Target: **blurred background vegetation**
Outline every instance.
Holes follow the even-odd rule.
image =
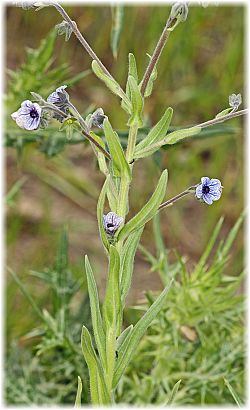
[[[68,265],[58,265],[58,248],[59,236],[64,247],[67,240],[61,233],[63,225],[67,224],[70,277],[66,275],[72,290],[68,302],[75,322],[80,324],[74,328],[75,341],[79,341],[80,325],[89,318],[83,263],[83,255],[87,253],[95,270],[102,297],[106,274],[106,261],[98,235],[96,216],[96,204],[103,178],[99,172],[90,146],[81,141],[77,144],[66,139],[55,123],[48,130],[25,134],[17,128],[10,115],[33,90],[45,97],[58,86],[67,83],[72,101],[84,115],[101,106],[109,117],[114,128],[126,132],[126,117],[117,100],[90,71],[90,58],[73,35],[67,43],[51,29],[62,20],[54,8],[45,8],[36,13],[8,6],[5,10],[6,32],[6,139],[6,231],[7,263],[22,281],[39,306],[57,312],[54,302],[57,294],[59,272],[68,272]],[[230,5],[226,7],[190,7],[187,23],[180,24],[171,36],[158,65],[158,75],[152,96],[146,100],[146,122],[148,126],[157,122],[167,106],[174,108],[173,126],[179,127],[196,124],[212,118],[220,111],[228,106],[228,95],[241,92],[244,101],[244,34],[245,10],[243,6]],[[221,215],[225,218],[219,237],[224,238],[235,223],[243,209],[244,189],[244,118],[237,118],[224,125],[218,133],[214,133],[179,144],[137,163],[134,168],[135,175],[131,190],[131,216],[145,203],[157,181],[161,169],[169,168],[168,198],[200,180],[201,175],[222,179],[224,188],[221,200],[209,207],[188,198],[161,213],[161,230],[171,263],[176,260],[175,251],[186,258],[187,268],[192,270],[199,259]],[[40,326],[39,317],[19,290],[13,277],[8,275],[6,286],[6,344],[8,356],[8,374],[7,399],[9,403],[34,403],[33,391],[39,378],[40,387],[35,403],[73,403],[76,384],[75,374],[86,374],[84,366],[76,371],[74,365],[65,367],[60,350],[66,349],[69,360],[73,363],[74,353],[67,344],[55,344],[52,358],[42,352],[53,350],[53,346],[41,351],[44,362],[34,356],[37,344],[46,332],[45,328],[27,336],[31,330]],[[127,56],[129,52],[135,53],[139,74],[142,78],[148,59],[146,53],[151,54],[169,13],[169,6],[124,6],[117,60],[113,56],[111,46],[112,18],[115,14],[110,6],[66,6],[67,11],[103,62],[121,84],[125,85],[128,65]],[[134,278],[127,305],[139,304],[146,291],[157,291],[162,287],[160,277],[151,268],[142,250],[137,254]],[[231,258],[226,271],[227,275],[238,275],[243,265],[243,232],[242,227],[231,249]],[[53,386],[49,381],[48,363],[53,357],[64,376]],[[156,252],[152,239],[152,224],[148,224],[142,238],[143,246],[151,252]],[[21,384],[14,389],[14,382],[19,377]],[[130,402],[136,402],[132,393]],[[54,281],[47,280],[51,274]],[[128,309],[128,322],[131,315]]]

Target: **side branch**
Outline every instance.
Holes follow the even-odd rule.
[[[167,21],[164,29],[159,39],[152,56],[145,72],[142,82],[141,88],[141,92],[142,96],[144,96],[148,82],[155,66],[156,66],[161,54],[164,47],[168,40],[170,33],[168,30],[173,20],[169,17]]]
[[[197,125],[195,126],[203,128],[220,123],[238,116],[244,115],[248,114],[248,109],[244,109],[242,110],[230,113],[221,117],[210,120]]]

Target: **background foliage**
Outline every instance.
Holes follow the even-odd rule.
[[[69,141],[63,132],[47,130],[26,135],[17,128],[9,116],[33,90],[46,96],[57,86],[66,83],[73,101],[82,113],[86,114],[101,105],[120,132],[126,131],[125,118],[116,97],[110,94],[89,70],[90,60],[74,37],[67,44],[50,29],[61,21],[55,10],[46,8],[36,13],[7,6],[6,11],[7,64],[6,81],[6,113],[7,223],[7,262],[33,296],[41,314],[40,318],[20,292],[12,276],[8,277],[6,302],[7,372],[7,399],[9,403],[73,403],[77,373],[84,377],[86,370],[78,348],[81,324],[88,321],[88,306],[82,257],[86,252],[94,263],[101,295],[106,273],[105,260],[99,239],[96,218],[96,202],[102,182],[90,147],[75,136]],[[146,103],[148,125],[155,123],[169,104],[174,108],[173,122],[175,127],[196,124],[212,117],[227,105],[228,94],[241,92],[244,100],[243,54],[244,40],[244,6],[224,7],[191,7],[187,22],[178,27],[163,53],[152,97]],[[164,150],[152,160],[146,158],[135,167],[135,177],[131,192],[131,215],[144,204],[155,185],[161,169],[168,168],[170,174],[167,197],[172,196],[199,180],[204,175],[221,178],[224,188],[222,199],[211,207],[202,206],[190,198],[161,213],[161,229],[171,264],[177,260],[174,249],[187,258],[185,264],[190,272],[202,253],[221,214],[226,216],[219,237],[224,238],[237,219],[242,209],[244,184],[243,165],[243,151],[244,147],[242,119],[235,119],[215,132]],[[143,404],[145,397],[138,380],[142,380],[145,391],[151,388],[150,402],[155,403],[167,397],[182,370],[178,369],[186,360],[190,379],[180,385],[176,399],[179,404],[190,403],[215,402],[222,393],[222,403],[235,402],[223,380],[225,376],[243,399],[242,377],[243,371],[242,321],[237,322],[237,331],[233,314],[228,330],[230,343],[221,349],[231,349],[230,342],[236,345],[235,355],[223,365],[224,352],[218,352],[216,348],[225,339],[220,330],[225,320],[223,314],[217,316],[217,323],[211,322],[217,331],[211,338],[208,323],[203,324],[201,332],[205,344],[196,349],[197,341],[186,341],[185,337],[176,334],[172,320],[178,322],[178,312],[173,318],[154,326],[141,346],[137,361],[129,371],[133,381],[133,386],[126,378],[119,392],[119,400]],[[148,6],[124,7],[117,61],[113,58],[110,43],[112,20],[111,8],[100,6],[70,6],[67,10],[105,64],[122,84],[126,82],[127,54],[132,51],[136,56],[140,76],[149,60],[145,52],[151,53],[169,12],[168,6]],[[128,305],[139,303],[145,291],[158,291],[161,287],[160,275],[147,274],[150,268],[142,250],[137,256],[134,281],[128,300]],[[198,357],[209,357],[212,363],[218,361],[228,370],[210,386],[205,375],[203,384],[196,376],[209,365],[200,359],[201,367],[194,371],[197,361],[190,362],[195,350]],[[168,351],[169,362],[164,367],[172,374],[166,374],[156,364],[153,369],[163,381],[162,393],[148,382],[150,363],[144,357],[149,345],[154,363]],[[232,255],[225,274],[237,276],[242,269],[242,229],[230,251]],[[65,220],[69,231],[69,262],[58,263],[62,250],[57,251],[58,238]],[[149,223],[143,235],[143,244],[151,253],[155,252]],[[43,307],[52,315],[57,331],[48,330],[48,317],[42,311]],[[59,328],[63,322],[60,308],[67,300],[66,329]],[[164,352],[155,348],[154,342],[167,338]],[[58,283],[61,279],[65,282],[61,289],[71,289],[69,294],[59,293]],[[166,308],[166,316],[177,307],[173,291],[173,303]],[[128,308],[127,319],[131,323],[136,312]],[[71,335],[76,353],[69,346],[66,335]],[[52,362],[59,364],[51,381]],[[235,315],[243,309],[237,298]],[[181,351],[182,360],[172,360],[177,353]],[[67,240],[64,233],[61,243],[65,250]],[[85,383],[84,402],[89,401]],[[185,326],[196,327],[197,323],[189,323]],[[231,334],[236,334],[237,340],[232,340]],[[80,366],[75,369],[75,359]],[[116,39],[112,43],[115,49]]]

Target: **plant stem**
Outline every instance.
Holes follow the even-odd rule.
[[[54,6],[59,13],[60,13],[63,18],[70,26],[76,37],[92,59],[93,60],[97,61],[98,64],[105,73],[110,78],[115,81],[115,80],[108,70],[101,61],[83,36],[79,30],[76,23],[72,20],[71,19],[64,9],[58,2],[52,0],[47,2],[48,5]],[[127,97],[125,93],[122,89],[120,86],[120,89],[126,101]]]
[[[212,119],[197,125],[197,127],[205,128],[206,127],[220,123],[238,116],[244,115],[248,114],[248,109],[243,109],[243,110],[232,112],[228,114],[221,117]]]
[[[125,219],[127,207],[127,203],[129,190],[130,182],[127,177],[122,177],[121,179],[119,193],[118,201],[117,214]],[[132,125],[129,130],[127,149],[126,154],[126,158],[128,162],[128,163],[133,159],[136,141],[138,128],[136,125]],[[132,169],[132,164],[131,166],[131,171]]]
[[[151,58],[144,75],[141,86],[141,92],[142,96],[144,96],[148,82],[155,66],[156,66],[161,54],[164,47],[168,40],[170,33],[168,30],[173,20],[169,17],[164,28],[156,46]]]
[[[171,205],[175,202],[188,194],[193,193],[194,189],[198,186],[196,184],[195,186],[191,186],[184,191],[180,193],[172,198],[163,203],[159,206],[158,210],[160,210]]]
[[[81,115],[76,108],[71,102],[68,102],[69,107],[72,109],[75,114],[76,119],[78,120],[82,129],[82,131],[83,135],[99,149],[104,155],[108,160],[111,160],[111,156],[110,155],[94,138],[90,135],[88,131],[88,127],[86,123],[83,119]]]

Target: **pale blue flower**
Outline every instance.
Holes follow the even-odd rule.
[[[235,110],[237,110],[241,104],[242,102],[242,98],[240,93],[238,94],[233,94],[229,96],[229,105]]]
[[[21,108],[17,111],[12,114],[11,115],[12,119],[17,122],[16,123],[19,127],[28,130],[34,130],[38,128],[40,124],[41,118],[42,109],[39,105],[39,104],[31,102],[30,100],[26,100],[21,104]]]
[[[68,94],[65,90],[67,87],[67,85],[65,85],[58,87],[55,91],[48,96],[47,101],[50,103],[57,105],[58,107],[63,106],[68,103],[69,99],[69,95]]]
[[[203,177],[201,178],[201,182],[196,188],[196,197],[207,204],[210,205],[215,201],[219,200],[221,196],[222,191],[222,187],[223,188],[219,179],[215,179],[213,178],[211,179],[207,177]]]
[[[118,229],[121,225],[123,223],[124,219],[113,212],[109,212],[107,215],[103,215],[103,222],[104,228],[107,234],[113,236]]]
[[[65,90],[67,87],[67,85],[65,85],[58,87],[55,91],[48,96],[47,101],[52,104],[53,104],[66,114],[69,114],[68,104],[69,100],[69,95]],[[54,113],[53,117],[62,123],[65,118],[61,115],[57,113]]]
[[[103,125],[105,117],[104,112],[102,108],[98,108],[91,116],[91,125],[99,128],[103,128]]]

